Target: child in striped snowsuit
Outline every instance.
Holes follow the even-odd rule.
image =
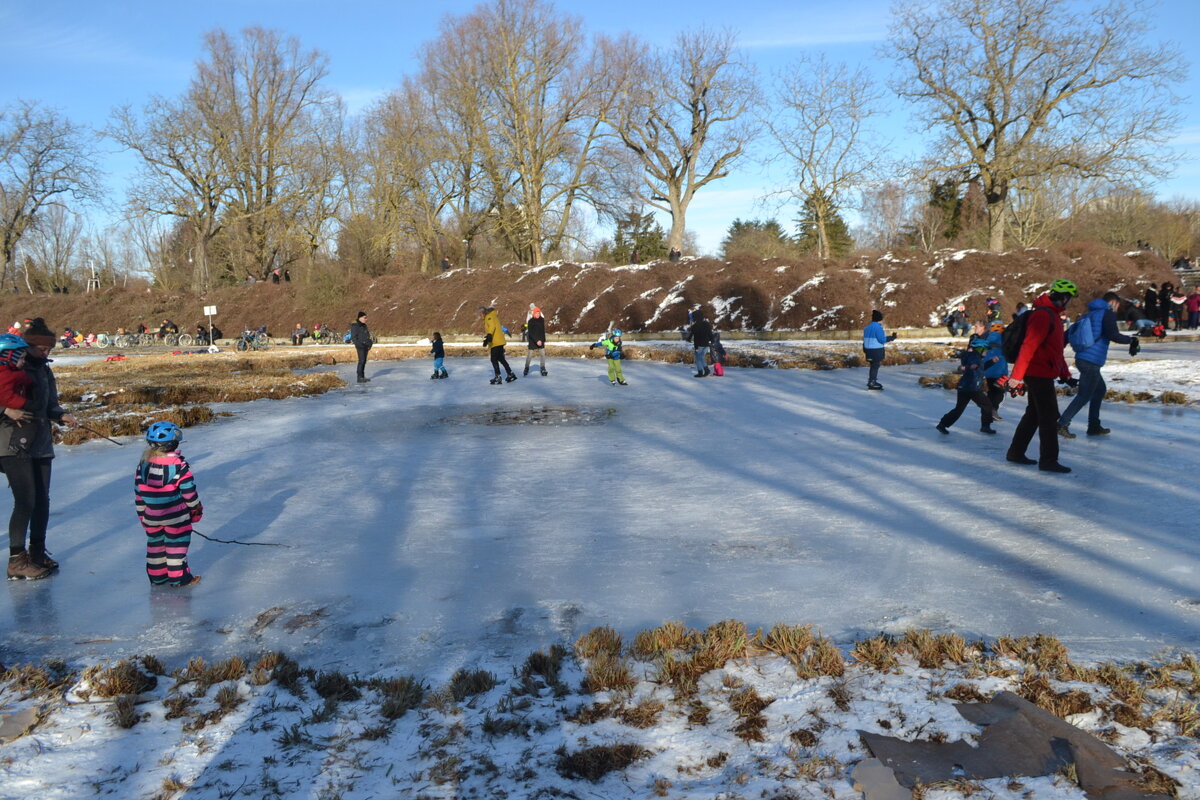
[[[190,468],[178,449],[183,434],[176,424],[164,421],[153,423],[147,431],[146,439],[149,446],[138,465],[135,475],[135,505],[139,519],[147,534],[147,573],[151,584],[180,587],[199,582],[200,576],[191,574],[187,562],[187,554],[192,531],[192,524],[201,520],[203,511]]]

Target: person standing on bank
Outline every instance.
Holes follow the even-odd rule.
[[[504,332],[494,308],[481,306],[479,309],[483,318],[485,334],[483,346],[489,349],[490,360],[494,371],[494,377],[489,383],[497,385],[502,383],[515,381],[517,377],[506,360],[504,348],[506,344]],[[507,375],[502,380],[500,370],[502,365]]]
[[[75,427],[80,423],[60,406],[55,379],[50,369],[48,356],[56,341],[56,336],[40,317],[31,321],[22,336],[27,346],[22,367],[27,380],[22,380],[25,402],[21,409],[5,407],[0,428],[0,464],[8,479],[13,495],[13,508],[9,525],[10,549],[7,576],[10,580],[47,578],[59,566],[46,551],[46,537],[50,506],[51,465],[54,455],[51,422]],[[20,347],[9,352],[20,355]]]
[[[540,367],[540,373],[543,377],[548,375],[545,362],[545,343],[546,339],[545,326],[545,320],[541,310],[536,306],[531,309],[530,316],[526,324],[527,355],[523,375],[528,375],[532,357],[536,351],[539,357]]]
[[[356,320],[350,327],[351,342],[355,347],[358,355],[357,370],[357,383],[370,382],[369,378],[365,377],[365,366],[368,354],[373,344],[367,322],[367,315],[365,311],[359,311]]]
[[[1010,462],[1021,464],[1037,464],[1042,471],[1068,473],[1071,469],[1059,463],[1058,423],[1059,414],[1054,383],[1056,378],[1072,385],[1079,383],[1071,375],[1063,355],[1064,345],[1064,331],[1061,316],[1069,302],[1079,293],[1073,281],[1055,280],[1048,292],[1038,297],[1027,314],[1026,326],[1020,350],[1007,385],[1015,392],[1027,390],[1027,408],[1015,430],[1005,458]],[[1036,430],[1040,447],[1038,461],[1028,458],[1025,452]]]
[[[1075,365],[1079,373],[1079,385],[1077,393],[1060,417],[1058,423],[1059,435],[1070,440],[1076,436],[1068,429],[1074,417],[1087,403],[1089,407],[1087,434],[1091,436],[1105,435],[1112,432],[1101,425],[1099,412],[1106,393],[1106,384],[1100,371],[1106,361],[1110,342],[1121,344],[1131,344],[1132,337],[1123,335],[1118,331],[1116,313],[1121,301],[1120,296],[1114,292],[1108,292],[1101,298],[1095,298],[1088,305],[1088,312],[1079,324],[1090,325],[1094,342],[1091,346],[1076,353]]]
[[[867,389],[872,390],[883,390],[882,386],[877,379],[879,369],[885,355],[885,344],[896,340],[896,334],[887,336],[882,325],[883,315],[879,310],[873,310],[870,323],[863,330],[863,350],[869,365],[869,371]]]

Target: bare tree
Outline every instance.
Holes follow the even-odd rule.
[[[94,154],[85,130],[57,112],[22,100],[14,106],[0,110],[0,263],[0,286],[10,282],[15,286],[15,257],[18,244],[46,207],[60,206],[66,197],[84,201],[94,199],[98,193],[99,176],[94,163]]]
[[[204,118],[206,128],[218,134],[212,140],[229,184],[227,192],[240,236],[246,270],[265,276],[284,247],[298,210],[327,188],[318,184],[328,177],[322,171],[306,169],[306,160],[313,157],[312,147],[332,117],[340,117],[342,110],[339,99],[320,85],[327,73],[327,58],[317,50],[304,51],[298,40],[258,26],[244,30],[239,41],[219,29],[205,35],[206,58],[199,63],[188,99]]]
[[[672,46],[657,52],[630,36],[606,48],[618,66],[613,66],[617,104],[608,116],[616,137],[636,155],[644,172],[643,200],[671,215],[672,222],[667,245],[682,248],[686,227],[686,212],[697,190],[727,176],[757,132],[749,113],[758,98],[753,68],[736,52],[734,34],[703,29],[680,34]]]
[[[486,138],[481,141],[480,160],[488,174],[493,196],[488,213],[513,252],[528,263],[540,264],[545,255],[558,252],[572,227],[572,213],[605,171],[596,161],[596,144],[603,132],[602,98],[612,97],[600,67],[598,54],[584,34],[580,19],[557,12],[546,0],[496,0],[455,23],[473,40],[485,110]]]
[[[1047,173],[1068,172],[1135,182],[1163,173],[1171,161],[1158,151],[1177,124],[1170,87],[1183,76],[1179,58],[1169,47],[1143,45],[1142,38],[1150,25],[1148,2],[1115,0],[1081,12],[1067,0],[941,0],[935,4],[897,5],[887,51],[901,66],[893,89],[919,105],[929,128],[943,134],[937,145],[941,169],[954,172],[966,169],[981,182],[987,203],[990,249],[1004,250],[1009,189],[1019,180]]]
[[[861,68],[854,70],[843,64],[830,64],[822,57],[802,58],[775,76],[775,102],[762,119],[780,149],[779,159],[785,163],[789,182],[782,192],[794,198],[811,211],[817,243],[817,256],[827,259],[831,254],[828,225],[835,215],[849,206],[851,194],[878,170],[881,149],[870,142],[869,122],[878,112],[879,96],[867,72]]]
[[[199,291],[207,290],[212,285],[212,271],[209,266],[211,242],[224,226],[221,218],[230,181],[221,159],[221,133],[196,106],[191,92],[177,102],[154,96],[144,107],[140,120],[128,106],[116,110],[103,134],[140,156],[139,169],[130,188],[128,202],[131,220],[148,214],[177,218],[186,222],[194,240],[192,286]],[[155,261],[147,254],[148,262]]]
[[[81,217],[60,204],[53,204],[38,215],[36,223],[29,232],[30,245],[23,261],[26,287],[31,294],[36,288],[41,290],[50,289],[64,292],[70,287],[83,232],[83,222]]]
[[[891,249],[901,245],[906,225],[913,214],[914,198],[911,189],[896,181],[886,181],[862,191],[862,210],[868,241],[881,249]]]

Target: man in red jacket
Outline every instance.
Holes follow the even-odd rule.
[[[1069,280],[1055,280],[1049,292],[1038,297],[1029,311],[1023,343],[1009,379],[1009,385],[1018,390],[1025,386],[1027,398],[1027,408],[1016,428],[1006,456],[1008,461],[1021,464],[1038,464],[1042,471],[1069,473],[1070,469],[1058,462],[1059,446],[1057,431],[1059,413],[1054,383],[1056,379],[1073,384],[1078,382],[1071,376],[1063,354],[1065,344],[1062,314],[1068,304],[1078,293],[1076,285]],[[1037,462],[1027,457],[1025,452],[1036,430],[1039,436],[1040,453]]]

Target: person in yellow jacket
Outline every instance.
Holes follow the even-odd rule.
[[[490,349],[490,357],[495,376],[489,383],[497,385],[502,383],[515,381],[517,377],[507,362],[505,356],[504,347],[507,342],[495,308],[481,306],[480,309],[483,319],[485,334],[483,346]],[[502,365],[508,376],[502,379],[500,370]]]

